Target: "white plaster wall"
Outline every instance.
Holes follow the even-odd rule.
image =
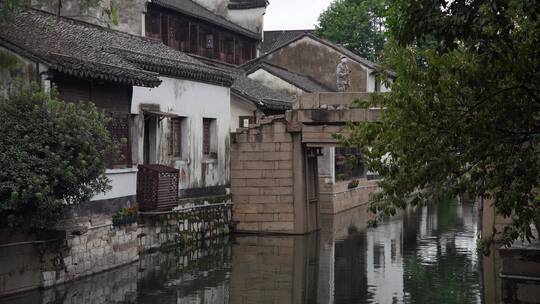
[[[249,104],[245,101],[244,101],[237,97],[232,94],[231,99],[231,116],[230,131],[235,133],[239,125],[239,116],[253,116],[257,108],[253,104]]]
[[[324,154],[320,157],[318,157],[319,176],[323,178],[325,183],[331,184],[335,183],[335,147],[323,147],[322,152]]]
[[[375,90],[375,86],[376,78],[373,72],[372,74],[370,69],[368,72],[367,83],[367,87],[366,85],[367,91],[368,92],[374,92]]]
[[[182,159],[171,159],[166,152],[168,147],[170,119],[164,118],[159,122],[157,133],[157,163],[173,166],[180,170],[181,179],[180,184],[181,189],[214,186],[228,184],[229,180],[230,137],[229,136],[231,112],[230,107],[230,88],[191,81],[166,77],[160,77],[162,84],[156,88],[133,87],[132,114],[140,114],[140,104],[158,104],[161,112],[168,112],[176,114],[185,118],[183,125]],[[203,156],[203,118],[211,118],[216,119],[216,125],[213,129],[216,133],[216,147],[217,159],[208,159]],[[143,146],[143,140],[139,140],[137,148],[141,157]],[[139,123],[139,128],[134,128],[139,134],[139,138],[143,136],[142,129]]]
[[[247,76],[250,78],[257,81],[274,90],[278,91],[282,91],[292,95],[300,95],[304,93],[304,91],[290,83],[285,81],[282,79],[270,73],[263,69],[258,69]]]
[[[376,77],[372,70],[368,70],[367,87],[367,92],[375,92],[375,87]],[[381,84],[380,92],[389,92],[390,90],[382,81]]]
[[[137,170],[135,166],[134,168],[124,169],[113,169],[107,170],[106,176],[110,179],[111,190],[105,193],[100,193],[92,198],[91,201],[99,200],[110,199],[129,196],[136,195],[136,190]]]
[[[192,0],[195,2],[203,6],[216,14],[220,15],[225,18],[232,22],[253,32],[261,33],[263,27],[263,23],[264,15],[266,11],[265,7],[249,9],[231,10],[228,9],[229,1],[221,0]]]
[[[256,8],[240,10],[228,10],[227,19],[247,29],[257,33],[261,33],[264,23],[264,16],[266,12],[266,8],[262,7],[260,8]]]

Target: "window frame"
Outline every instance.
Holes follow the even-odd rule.
[[[170,119],[170,125],[169,148],[169,156],[176,158],[182,158],[183,149],[182,148],[182,129],[183,117],[174,117]]]

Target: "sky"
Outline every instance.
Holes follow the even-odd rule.
[[[267,9],[264,19],[264,30],[283,30],[306,29],[314,29],[316,23],[319,16],[330,4],[333,0],[269,0],[270,4]]]

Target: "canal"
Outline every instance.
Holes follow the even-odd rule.
[[[404,212],[374,228],[366,228],[366,207],[359,207],[334,216],[322,217],[323,229],[318,233],[305,236],[268,236],[236,235],[218,244],[192,250],[159,252],[144,255],[139,262],[72,283],[41,291],[31,292],[0,300],[1,304],[38,303],[158,303],[162,304],[177,303],[325,303],[483,303],[481,260],[476,252],[477,219],[476,206],[452,201],[443,204],[431,205],[415,211]]]

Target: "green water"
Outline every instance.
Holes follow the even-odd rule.
[[[346,303],[482,303],[481,268],[476,251],[477,217],[475,205],[452,202],[445,204],[433,205],[414,212],[407,212],[388,220],[376,228],[366,229],[365,209],[358,208],[333,216],[322,217],[323,230],[307,236],[235,236],[219,244],[191,252],[170,251],[144,255],[137,263],[72,283],[43,291],[26,293],[16,297],[0,299],[0,303],[160,303],[164,304],[175,303]]]

